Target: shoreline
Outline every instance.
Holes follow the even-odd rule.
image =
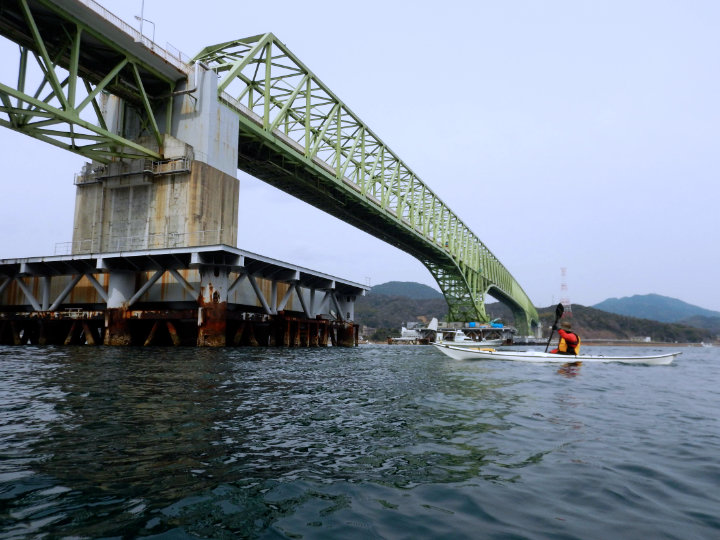
[[[630,342],[618,340],[619,341],[610,340],[606,341],[584,340],[583,339],[582,346],[617,346],[640,347],[703,347],[702,343],[682,342]]]
[[[659,342],[633,342],[618,340],[597,341],[593,340],[583,340],[582,345],[584,347],[620,346],[627,347],[642,347],[649,348],[666,347],[703,348],[704,346],[700,343],[693,343],[685,342],[681,343]],[[431,345],[422,343],[401,343],[389,344],[383,341],[367,341],[363,342],[361,341],[359,345],[415,345]],[[542,346],[545,344],[527,344],[517,343],[511,346],[517,347],[526,346]],[[719,346],[714,342],[708,344],[710,347]],[[557,346],[556,342],[554,345]]]

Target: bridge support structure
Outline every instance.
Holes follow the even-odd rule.
[[[367,291],[368,287],[226,246],[202,247],[0,260],[0,344],[13,345],[81,344],[118,346],[187,345],[202,347],[243,346],[313,347],[322,346],[353,346],[358,344],[358,325],[346,316],[353,314],[355,299]]]
[[[190,63],[163,50],[94,2],[73,0],[20,0],[3,4],[0,34],[18,44],[17,77],[0,82],[0,125],[92,159],[76,179],[77,191],[73,240],[64,252],[77,254],[236,243],[238,186],[235,177],[237,167],[413,255],[433,272],[447,300],[450,320],[485,320],[484,295],[498,289],[499,299],[521,314],[519,326],[538,324],[537,310],[509,272],[469,228],[401,159],[273,34],[259,35],[205,47]]]
[[[214,69],[218,78],[218,100],[235,113],[239,120],[238,167],[252,175],[414,256],[428,268],[440,286],[448,305],[448,319],[454,321],[488,321],[484,303],[486,293],[499,289],[501,301],[524,312],[517,320],[518,331],[528,335],[540,320],[529,298],[509,272],[459,217],[351,110],[328,88],[273,34],[263,34],[206,47],[193,60]]]
[[[104,96],[105,123],[110,131],[120,134],[163,157],[133,156],[114,157],[108,162],[97,160],[87,163],[75,178],[76,198],[73,241],[61,251],[72,254],[225,244],[233,246],[237,244],[239,182],[236,177],[238,125],[237,116],[217,101],[217,79],[198,63],[196,68],[172,101],[170,133],[161,134],[158,140],[145,134],[139,127],[143,122],[143,115],[128,107],[124,100],[111,96]],[[166,113],[160,108],[155,122],[162,124]]]

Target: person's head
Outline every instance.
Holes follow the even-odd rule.
[[[570,330],[572,326],[570,322],[568,321],[563,321],[560,325],[560,327],[566,330]]]

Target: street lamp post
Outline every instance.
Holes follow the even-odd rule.
[[[139,32],[140,30],[141,41],[144,36],[143,33],[143,22],[145,21],[151,23],[153,26],[152,43],[155,44],[155,24],[154,22],[144,18],[144,0],[141,0],[141,12],[140,16],[135,15],[135,19],[140,22],[140,27]]]
[[[140,29],[141,39],[143,36],[143,21],[145,21],[153,25],[152,37],[152,41],[154,44],[155,40],[155,23],[152,21],[136,15],[135,19],[140,21]]]

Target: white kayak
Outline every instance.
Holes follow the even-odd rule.
[[[593,355],[562,355],[530,350],[522,351],[498,350],[487,347],[459,347],[438,343],[432,343],[436,348],[451,358],[458,360],[505,360],[544,363],[566,363],[573,362],[606,363],[614,362],[619,363],[653,365],[669,365],[675,357],[681,354],[681,352],[675,352],[657,355],[645,356],[615,356]]]

